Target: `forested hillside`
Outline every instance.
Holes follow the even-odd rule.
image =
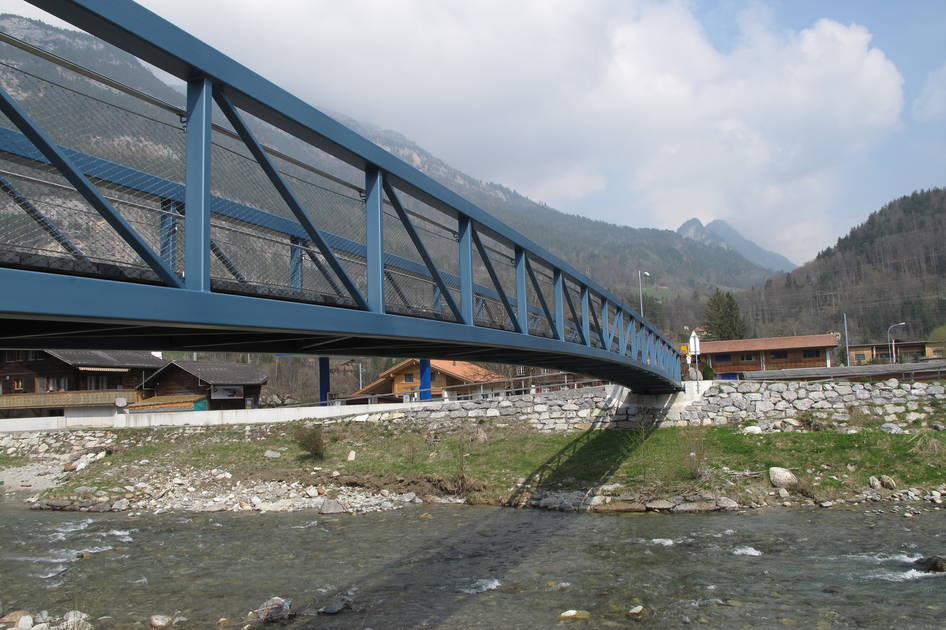
[[[923,339],[936,327],[946,322],[946,190],[937,188],[902,197],[886,205],[837,241],[836,245],[820,252],[816,259],[791,272],[769,280],[761,287],[745,292],[740,300],[745,316],[757,334],[768,335],[841,331],[843,313],[847,313],[850,342],[885,341],[888,326],[903,321],[907,322],[906,330],[899,333],[902,338]]]

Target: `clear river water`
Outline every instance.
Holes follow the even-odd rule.
[[[8,502],[0,505],[0,599],[4,608],[48,609],[53,615],[77,608],[94,616],[96,629],[147,628],[149,615],[179,612],[190,620],[181,628],[214,628],[221,617],[238,618],[273,595],[293,599],[293,609],[311,612],[349,593],[352,607],[334,616],[299,617],[290,628],[549,628],[569,625],[578,627],[729,628],[946,628],[946,574],[926,574],[911,568],[912,559],[946,552],[946,511],[933,511],[909,520],[893,514],[867,515],[855,509],[797,509],[692,515],[594,515],[468,506],[422,505],[392,512],[359,515],[271,514],[168,514],[131,517],[127,515],[36,512]],[[589,611],[588,621],[559,621],[559,615],[570,608]],[[627,610],[638,604],[646,609],[642,619],[626,618]]]

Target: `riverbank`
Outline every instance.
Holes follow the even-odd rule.
[[[463,502],[477,504],[526,506],[567,511],[635,512],[650,511],[694,512],[757,507],[876,502],[880,501],[927,502],[937,509],[946,493],[946,434],[918,425],[909,433],[891,433],[869,424],[853,427],[848,421],[842,430],[801,430],[757,434],[742,427],[676,427],[555,433],[539,432],[524,423],[509,421],[434,428],[415,424],[355,422],[351,419],[323,426],[323,459],[314,459],[294,437],[304,422],[264,425],[75,431],[0,436],[0,476],[7,494],[15,493],[38,508],[99,512],[126,511],[131,513],[312,510],[323,513],[364,512],[396,509],[412,503]],[[777,489],[769,482],[768,469],[773,466],[790,469],[799,480],[794,487]]]

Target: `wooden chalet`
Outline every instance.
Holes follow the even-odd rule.
[[[431,360],[431,396],[438,398],[443,398],[446,390],[448,398],[461,398],[476,394],[488,395],[494,391],[501,391],[507,385],[503,376],[472,363],[462,361],[440,360]],[[398,402],[419,397],[420,387],[420,368],[418,359],[408,359],[382,372],[378,379],[347,397],[350,403]]]
[[[0,418],[62,416],[65,409],[78,407],[91,408],[96,407],[110,409],[137,401],[140,396],[139,385],[168,362],[147,352],[112,350],[4,350],[0,363]]]
[[[236,409],[253,408],[258,407],[261,388],[267,381],[267,375],[254,366],[248,364],[202,361],[179,360],[168,363],[147,378],[142,386],[145,397],[128,406],[130,412]]]

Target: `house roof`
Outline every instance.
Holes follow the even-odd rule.
[[[833,333],[795,336],[761,338],[719,341],[700,341],[700,354],[714,354],[732,352],[740,352],[778,350],[835,347],[839,342]]]
[[[266,374],[254,366],[248,364],[206,361],[178,360],[168,364],[156,372],[145,381],[145,384],[156,378],[172,366],[176,367],[190,374],[211,385],[261,385],[267,382]]]
[[[47,354],[74,367],[128,368],[159,368],[167,364],[167,360],[159,358],[147,352],[119,350],[44,350]]]
[[[503,376],[475,364],[463,361],[441,360],[431,360],[431,369],[452,376],[465,383],[484,382],[502,380]],[[406,370],[419,364],[419,359],[407,359],[382,372],[377,380],[351,394],[354,397],[374,392],[387,381],[393,380],[394,376]]]

